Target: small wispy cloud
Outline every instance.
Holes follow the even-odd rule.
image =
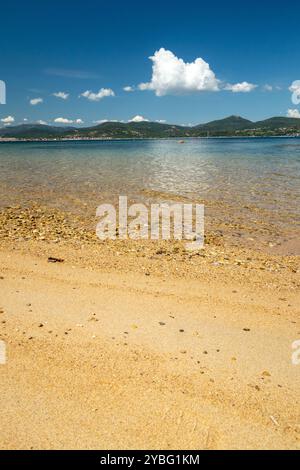
[[[110,88],[101,88],[97,93],[87,90],[79,95],[91,101],[98,101],[106,97],[111,97],[115,96],[115,95],[114,91]]]
[[[40,125],[47,125],[47,122],[43,120],[37,120],[36,123]]]
[[[263,85],[262,89],[264,90],[262,91],[271,92],[273,91],[273,86],[268,84],[264,84],[266,85]]]
[[[99,78],[99,76],[91,72],[82,70],[67,69],[61,68],[57,68],[53,67],[55,68],[48,68],[44,70],[44,74],[60,77],[70,78],[83,79],[90,79]]]
[[[234,93],[248,93],[252,91],[256,88],[257,88],[257,85],[250,83],[246,81],[242,81],[244,82],[233,84],[229,84],[225,85],[224,89],[230,91],[231,91]]]
[[[127,85],[129,86],[124,86],[123,89],[125,92],[132,92],[136,89],[132,86],[131,86]]]
[[[30,99],[30,104],[33,106],[35,106],[39,104],[43,103],[43,98],[33,98],[35,99]]]
[[[64,92],[61,91],[53,93],[53,97],[54,96],[58,98],[63,100],[67,100],[69,96],[69,93]]]
[[[94,120],[93,123],[98,124],[102,124],[108,122],[113,122],[118,123],[116,122],[124,123],[124,120],[112,119],[102,119],[98,120]]]

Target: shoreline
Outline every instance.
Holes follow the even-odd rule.
[[[188,141],[191,140],[199,140],[203,139],[207,140],[211,139],[263,139],[284,138],[288,139],[292,138],[296,139],[300,137],[299,135],[289,135],[257,136],[253,135],[245,136],[238,136],[210,136],[188,137],[184,136],[168,137],[165,138],[161,137],[142,137],[140,138],[134,137],[123,138],[125,137],[115,138],[66,138],[58,139],[60,138],[46,139],[43,138],[39,139],[18,139],[10,138],[6,139],[0,138],[0,143],[16,143],[39,142],[77,142],[94,141],[98,142],[105,141],[103,142],[112,141],[132,141],[155,140],[166,140],[179,141],[183,139]]]

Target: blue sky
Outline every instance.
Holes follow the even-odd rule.
[[[246,4],[240,1],[205,2],[197,1],[176,2],[167,0],[159,2],[121,1],[108,2],[86,0],[82,2],[47,0],[42,1],[24,1],[1,4],[0,54],[0,79],[7,83],[7,105],[0,105],[0,120],[11,115],[13,124],[42,120],[52,125],[59,118],[71,121],[81,120],[86,127],[104,119],[130,120],[135,116],[181,124],[195,124],[234,114],[257,120],[276,115],[286,115],[288,109],[298,109],[292,102],[289,88],[292,82],[300,78],[299,61],[299,31],[300,3],[293,0],[282,3],[255,1]],[[67,100],[53,95],[59,91],[68,94]],[[123,91],[125,86],[132,86],[134,91]],[[202,59],[191,67],[187,66],[198,58]],[[43,99],[37,104],[30,100]],[[155,61],[148,59],[156,53]]]

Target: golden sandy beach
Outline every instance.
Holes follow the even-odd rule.
[[[1,211],[0,284],[1,293],[0,308],[1,338],[7,345],[7,363],[0,366],[0,397],[1,449],[300,449],[300,365],[292,365],[292,342],[300,338],[299,305],[299,258],[295,256],[280,256],[227,245],[208,234],[206,248],[199,253],[185,252],[184,245],[178,242],[95,241],[84,235],[83,229],[77,232],[64,221],[59,240],[50,237],[52,219],[65,216],[37,207],[31,212],[15,208]],[[44,237],[33,228],[38,216],[45,220]],[[59,257],[63,262],[49,262],[48,257]]]

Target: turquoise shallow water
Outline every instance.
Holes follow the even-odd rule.
[[[190,139],[181,144],[176,140],[99,141],[13,143],[0,143],[0,186],[1,206],[13,204],[22,204],[32,200],[64,208],[74,208],[87,207],[93,212],[98,202],[114,200],[120,193],[137,198],[142,190],[174,193],[191,198],[222,201],[229,204],[238,205],[252,204],[273,214],[283,213],[295,220],[299,220],[300,192],[300,138],[230,139],[221,139]]]

